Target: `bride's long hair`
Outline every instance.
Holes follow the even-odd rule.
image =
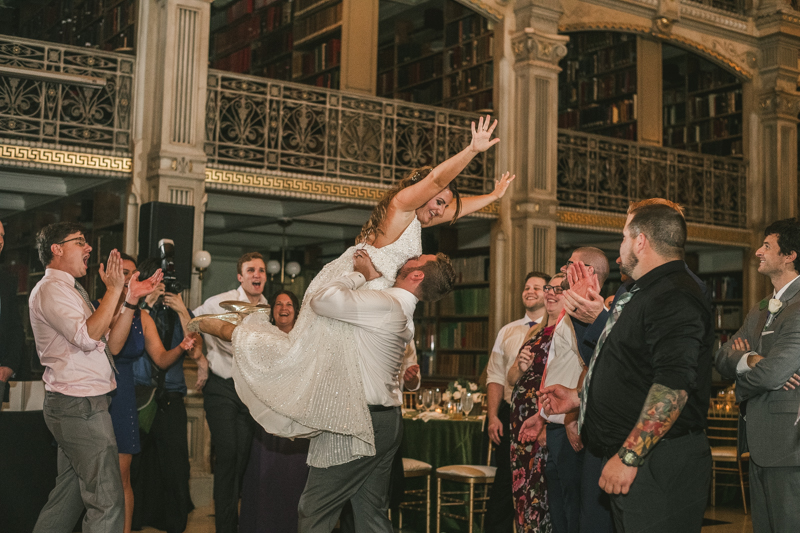
[[[394,187],[388,191],[382,199],[373,210],[369,220],[362,228],[360,233],[356,239],[356,244],[368,242],[373,242],[383,232],[380,227],[386,217],[389,205],[398,192],[424,179],[433,169],[430,165],[413,170]],[[456,208],[451,224],[455,223],[460,214],[462,205],[460,195],[455,180],[452,180],[446,188],[450,190],[456,203]]]

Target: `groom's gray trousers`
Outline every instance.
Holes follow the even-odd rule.
[[[370,457],[363,457],[347,463],[326,468],[311,467],[306,486],[300,500],[298,511],[299,516],[298,529],[299,533],[330,533],[335,526],[344,505],[349,500],[352,504],[356,533],[392,533],[392,526],[388,517],[390,472],[393,460],[402,438],[402,421],[400,407],[388,408],[369,406],[375,438],[376,454]]]

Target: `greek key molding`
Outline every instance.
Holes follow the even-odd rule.
[[[516,63],[527,61],[539,61],[553,64],[555,66],[566,55],[567,51],[566,44],[569,40],[568,36],[553,34],[547,34],[540,32],[533,28],[525,28],[522,32],[512,38],[512,47],[514,54]]]
[[[253,194],[266,194],[293,198],[329,201],[342,201],[346,203],[362,205],[375,205],[382,199],[388,187],[380,187],[345,181],[319,178],[312,179],[296,175],[274,175],[253,173],[234,170],[219,169],[206,167],[205,180],[207,190],[220,190],[242,192]],[[494,202],[471,216],[495,218],[499,215],[499,202]]]
[[[602,231],[613,230],[621,232],[624,227],[627,216],[620,214],[613,214],[584,210],[564,209],[560,207],[557,211],[557,227],[579,229],[593,231]],[[749,230],[703,225],[705,224],[687,223],[687,239],[692,242],[701,242],[715,244],[731,245],[741,247],[748,247],[752,234]]]
[[[559,25],[559,33],[565,33],[592,30],[618,31],[641,34],[656,37],[666,42],[672,42],[679,43],[685,47],[699,52],[732,70],[745,80],[749,81],[754,77],[752,73],[733,59],[722,54],[720,49],[728,53],[720,43],[716,42],[710,48],[702,44],[682,36],[671,33],[666,34],[654,32],[654,26],[608,22],[581,22]],[[756,60],[752,53],[745,53],[742,57],[747,64],[754,64]]]
[[[0,163],[7,161],[23,162],[100,171],[109,172],[131,173],[132,168],[132,158],[124,157],[59,150],[38,147],[4,144],[0,144]]]

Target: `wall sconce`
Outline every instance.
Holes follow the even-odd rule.
[[[193,265],[198,274],[199,280],[203,280],[204,273],[210,264],[211,262],[211,257],[210,253],[204,250],[200,250],[194,253],[193,260]]]
[[[282,237],[281,258],[280,262],[276,260],[269,260],[266,265],[267,273],[271,276],[269,281],[274,281],[274,277],[279,271],[281,275],[280,280],[281,284],[285,283],[285,275],[288,274],[291,278],[292,284],[295,277],[301,272],[301,265],[294,261],[286,262],[286,249],[288,245],[286,234],[286,229],[292,224],[292,220],[288,219],[278,220],[277,224],[282,228]]]

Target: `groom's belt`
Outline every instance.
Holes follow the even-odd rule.
[[[370,412],[380,412],[387,411],[395,409],[399,409],[399,406],[395,406],[373,405],[368,405],[368,408]]]

